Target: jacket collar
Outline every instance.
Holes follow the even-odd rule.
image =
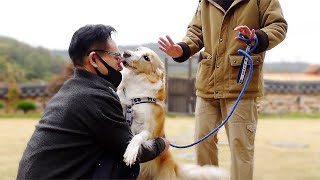
[[[74,77],[76,78],[78,77],[88,79],[93,82],[96,83],[100,84],[106,87],[112,88],[115,92],[116,90],[116,88],[108,81],[102,78],[96,74],[94,74],[82,69],[75,68],[74,71]]]
[[[223,8],[223,1],[225,0],[207,0],[208,2],[215,6],[222,11],[225,12],[225,10]],[[234,0],[234,1],[231,5],[229,9],[233,7],[237,4],[241,2],[248,1],[250,0]]]

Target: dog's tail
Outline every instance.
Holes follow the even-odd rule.
[[[183,164],[181,167],[181,174],[183,174],[184,178],[182,179],[193,180],[225,180],[229,179],[229,174],[227,170],[215,166],[209,165],[202,166],[191,164]]]

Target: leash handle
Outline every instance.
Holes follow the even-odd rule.
[[[248,63],[248,54],[250,57],[250,53],[254,51],[256,48],[258,44],[258,39],[255,33],[254,38],[250,39],[239,32],[238,34],[238,38],[246,43],[247,45],[245,53],[241,52],[244,50],[239,49],[238,52],[239,54],[243,55],[243,58],[241,63],[239,72],[238,74],[237,83],[241,83],[241,85],[244,81],[247,67]],[[255,42],[254,46],[251,46],[251,45],[253,41]]]

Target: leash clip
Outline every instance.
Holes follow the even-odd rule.
[[[134,114],[132,107],[133,106],[127,106],[126,111],[125,117],[126,121],[130,127],[132,126],[133,116],[133,112]]]

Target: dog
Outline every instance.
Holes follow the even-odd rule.
[[[150,49],[145,47],[141,47],[133,51],[124,51],[123,55],[124,59],[122,63],[125,68],[121,72],[123,77],[121,82],[117,89],[117,93],[120,99],[126,119],[131,126],[131,129],[134,135],[132,139],[128,145],[124,155],[124,162],[129,166],[135,163],[139,150],[140,146],[150,146],[150,140],[159,137],[164,137],[165,133],[164,129],[165,119],[165,103],[166,93],[165,70],[164,64],[156,53]],[[203,166],[182,164],[178,164],[169,149],[161,154],[155,159],[145,163],[141,163],[140,173],[137,179],[150,180],[200,180],[227,179],[228,174],[224,169],[209,165]]]

